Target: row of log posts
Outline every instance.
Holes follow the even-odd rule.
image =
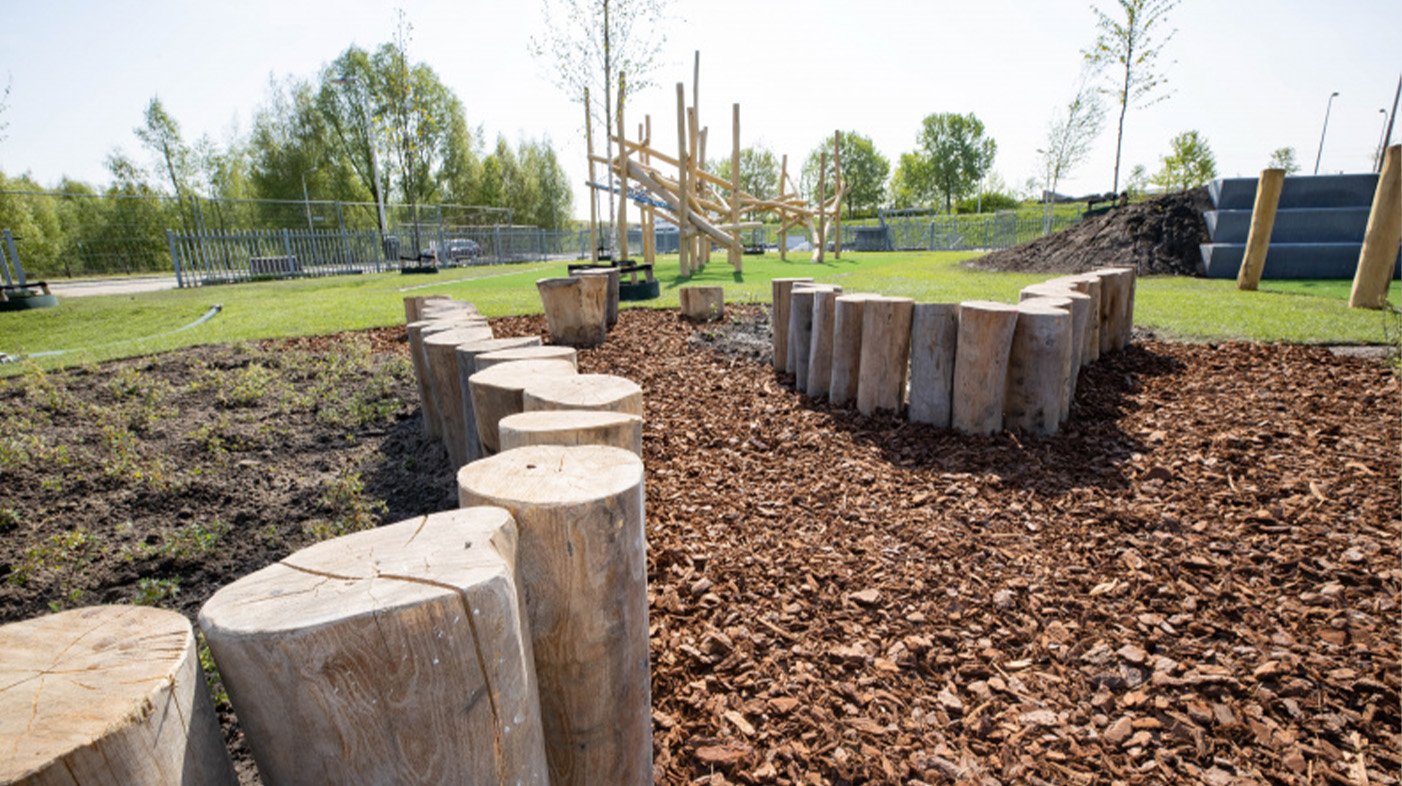
[[[836,406],[854,405],[861,414],[906,411],[910,420],[973,434],[991,434],[1006,428],[1044,435],[1055,433],[1069,416],[1079,370],[1102,354],[1126,348],[1131,337],[1136,276],[1132,268],[1105,268],[1086,274],[1066,276],[1025,287],[1018,305],[984,301],[915,304],[911,299],[864,294],[843,295],[840,288],[800,279],[775,279],[772,285],[773,363],[777,372],[794,374],[794,387],[812,397],[826,396]]]
[[[497,377],[512,377],[525,410],[492,424],[510,443],[506,452],[466,464],[456,473],[460,507],[310,545],[217,591],[200,611],[199,622],[265,784],[392,783],[647,784],[652,778],[642,442],[641,389],[621,377],[576,374],[573,359],[521,360],[506,357],[467,378],[473,394]],[[0,627],[0,783],[232,785],[237,783],[200,668],[194,630],[181,614],[149,608],[108,606],[78,609]],[[461,396],[458,363],[479,364],[496,355],[569,349],[516,343],[539,339],[481,339],[479,329],[457,327],[468,307],[427,308],[406,302],[409,324],[445,319],[447,331],[421,330],[425,387],[433,397],[446,362]],[[440,399],[440,435],[453,427],[454,414]]]

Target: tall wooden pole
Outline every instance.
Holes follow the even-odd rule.
[[[628,259],[628,226],[627,222],[628,188],[627,162],[628,158],[628,148],[626,142],[626,126],[624,120],[625,86],[625,74],[620,70],[618,84],[617,111],[617,125],[621,142],[619,147],[620,191],[618,222],[618,238],[617,243],[618,253],[616,261],[621,264]]]
[[[780,223],[778,242],[779,253],[781,261],[787,261],[787,248],[786,235],[788,226],[785,213],[781,211],[779,215]],[[779,179],[778,199],[781,203],[786,193],[787,167],[787,154],[783,154],[781,160],[781,171]]]
[[[589,247],[590,259],[592,263],[598,263],[598,244],[597,240],[598,220],[598,203],[594,154],[592,143],[592,125],[589,90],[586,86],[584,93],[586,136],[586,144],[588,153],[590,218],[589,227]]]
[[[1353,308],[1381,308],[1385,305],[1389,286],[1402,237],[1402,145],[1392,145],[1385,151],[1383,165],[1379,177],[1352,287],[1349,306]]]
[[[698,149],[693,169],[693,180],[695,184],[698,198],[704,198],[706,194],[706,185],[700,175],[705,166],[708,134],[708,129],[700,128],[698,135]],[[702,270],[709,263],[713,244],[711,240],[698,237],[701,243],[700,250],[700,259]]]
[[[729,260],[737,273],[743,270],[743,252],[740,236],[740,165],[741,152],[740,143],[740,104],[734,103],[732,107],[732,127],[731,186],[730,222],[733,228],[732,235],[735,239],[735,246],[729,249]]]
[[[844,190],[843,185],[840,151],[841,131],[834,131],[834,175],[835,179],[834,192],[836,196],[834,208],[834,258],[840,259],[842,246],[841,211],[841,196]]]
[[[1276,212],[1285,176],[1285,169],[1272,168],[1263,170],[1259,178],[1247,242],[1237,279],[1238,290],[1256,291],[1264,269]]]
[[[688,171],[688,181],[692,189],[692,196],[700,196],[700,184],[696,175],[698,169],[697,162],[699,151],[699,133],[696,121],[697,117],[694,106],[686,109],[687,125],[688,155],[686,160]],[[691,239],[691,254],[694,266],[697,271],[704,269],[705,260],[700,254],[701,242],[699,233],[694,233]],[[694,209],[699,216],[703,211],[698,203]]]
[[[643,251],[645,264],[651,265],[655,263],[655,208],[648,206],[643,209]],[[651,114],[645,116],[645,121],[640,128],[640,139],[647,149],[651,149]],[[651,165],[651,154],[644,152],[641,157],[644,164]]]
[[[816,208],[817,226],[817,240],[813,254],[813,262],[820,264],[824,261],[824,257],[826,241],[826,214],[824,208],[826,200],[826,172],[827,154],[825,149],[820,155],[820,169],[819,192]]]
[[[689,250],[688,208],[688,181],[687,174],[688,162],[686,108],[684,96],[684,83],[676,82],[678,147],[678,248],[680,274],[684,277],[689,277],[691,273]]]

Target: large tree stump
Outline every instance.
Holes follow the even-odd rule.
[[[406,325],[406,333],[418,388],[424,432],[427,437],[439,438],[437,413],[429,391],[428,370],[423,343],[424,335],[450,330],[486,326],[485,320],[480,321],[465,319],[446,319],[442,320],[424,320]]]
[[[264,782],[270,786],[305,784],[474,783],[548,783],[536,685],[518,570],[518,529],[506,509],[475,507],[432,514],[315,544],[222,588],[203,606],[199,619]]]
[[[910,372],[908,415],[911,422],[932,424],[940,428],[949,428],[951,420],[952,393],[957,342],[959,305],[952,303],[919,303],[914,305],[911,329]]]
[[[424,337],[423,342],[429,376],[429,391],[438,420],[439,437],[446,448],[454,469],[467,462],[465,407],[462,400],[457,366],[456,349],[460,345],[492,338],[491,328],[466,328],[435,333]]]
[[[601,266],[591,268],[579,269],[570,274],[574,276],[587,275],[597,275],[607,277],[608,283],[606,302],[606,325],[610,328],[617,323],[620,305],[621,285],[621,272],[618,268]]]
[[[777,278],[771,280],[772,303],[771,308],[773,363],[775,370],[781,373],[789,372],[788,357],[788,329],[791,292],[796,283],[812,283],[813,278]],[[783,237],[780,240],[782,248]]]
[[[233,786],[237,783],[199,665],[195,639],[190,624],[181,614],[147,607],[102,606],[77,609],[0,626],[0,783],[27,786],[67,785],[72,786]]]
[[[478,355],[475,360],[476,371],[481,371],[493,366],[509,362],[545,360],[555,360],[568,362],[571,366],[577,368],[577,351],[570,347],[552,345],[548,346],[531,346],[500,350]]]
[[[682,317],[695,322],[717,321],[723,319],[725,310],[724,289],[720,286],[687,286],[679,288],[680,312]]]
[[[499,423],[499,441],[503,452],[516,448],[534,445],[558,445],[565,446],[594,445],[618,447],[642,456],[643,420],[640,416],[621,412],[576,410],[542,410],[523,412],[505,417]]]
[[[832,356],[828,394],[830,402],[837,406],[845,406],[855,401],[858,391],[864,305],[866,301],[876,296],[868,294],[851,294],[835,297],[834,305]]]
[[[631,380],[618,376],[602,374],[576,374],[567,376],[548,377],[535,380],[524,389],[522,395],[523,411],[583,410],[620,412],[639,416],[643,416],[643,399],[641,387]]]
[[[1044,436],[1054,434],[1062,423],[1073,359],[1072,317],[1067,309],[1047,305],[1045,300],[1034,299],[1021,303],[1017,308],[1016,323],[1009,354],[1004,405],[1004,427]]]
[[[536,282],[542,302],[552,343],[578,347],[592,347],[603,343],[607,337],[608,278],[596,276],[542,279]]]
[[[886,297],[874,297],[867,300],[863,308],[862,342],[857,397],[857,410],[865,415],[871,415],[880,410],[899,412],[904,408],[914,303],[910,298]]]
[[[1016,306],[990,301],[967,301],[960,304],[953,388],[951,399],[951,424],[954,429],[967,434],[994,434],[1002,428],[1009,352],[1018,314]]]
[[[479,439],[484,454],[490,455],[499,452],[498,425],[502,418],[524,411],[522,394],[525,388],[537,380],[549,377],[576,374],[575,367],[566,360],[522,360],[496,364],[478,371],[469,378],[469,388],[472,398]],[[482,356],[478,357],[479,368]]]
[[[461,505],[498,505],[511,511],[520,529],[518,564],[525,593],[541,701],[541,715],[552,786],[605,784],[627,786],[652,783],[652,759],[647,584],[645,553],[643,463],[632,452],[612,447],[535,446],[519,448],[467,465],[457,473]]]
[[[813,298],[813,313],[809,355],[807,366],[807,377],[801,389],[813,398],[828,396],[831,384],[835,314],[835,301],[839,294],[836,290],[815,290]]]
[[[498,351],[540,345],[540,339],[536,336],[522,337],[494,338],[461,345],[456,348],[456,354],[459,394],[462,403],[466,458],[463,463],[481,458],[483,455],[470,388],[470,377],[477,371],[476,358],[481,355]]]

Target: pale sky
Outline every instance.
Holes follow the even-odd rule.
[[[353,42],[369,48],[389,39],[398,4],[415,27],[410,55],[431,65],[464,102],[470,123],[485,129],[488,147],[500,132],[510,140],[549,136],[576,186],[575,214],[587,215],[582,109],[545,78],[549,65],[532,59],[526,44],[542,23],[539,0],[500,2],[289,0],[90,2],[1,0],[0,81],[9,76],[8,138],[0,144],[0,169],[54,184],[62,174],[105,184],[104,158],[115,146],[137,153],[134,129],[150,96],[158,94],[192,141],[205,131],[222,140],[232,128],[247,130],[272,76],[309,77]],[[701,117],[713,129],[709,152],[729,149],[731,102],[741,103],[743,144],[761,143],[798,161],[836,128],[868,134],[893,166],[901,153],[912,149],[921,118],[933,112],[975,112],[999,145],[994,168],[1014,190],[1041,173],[1037,158],[1050,119],[1069,99],[1081,59],[1095,32],[1087,0],[892,1],[678,0],[663,63],[651,79],[662,87],[631,97],[627,110],[630,127],[648,112],[665,153],[676,147],[674,83],[691,80],[692,51],[701,50]],[[1172,97],[1148,109],[1129,111],[1123,172],[1140,163],[1155,171],[1172,135],[1193,128],[1207,137],[1222,175],[1255,175],[1276,147],[1293,146],[1307,174],[1314,165],[1328,95],[1336,90],[1320,172],[1368,171],[1402,66],[1402,0],[1184,0],[1171,17],[1179,32],[1165,52]],[[1114,155],[1113,112],[1089,159],[1058,190],[1080,193],[1109,189]]]

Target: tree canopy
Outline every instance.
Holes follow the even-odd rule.
[[[854,211],[876,209],[885,196],[887,178],[890,172],[890,161],[877,151],[871,139],[855,131],[846,131],[838,134],[843,179],[848,187],[845,202],[847,213],[851,215]],[[820,161],[823,153],[827,152],[827,173],[828,193],[831,194],[835,177],[835,166],[832,137],[828,137],[813,148],[808,155],[801,171],[800,187],[813,201],[817,198]]]
[[[917,150],[902,155],[892,187],[893,200],[899,207],[903,201],[912,204],[928,204],[938,199],[943,201],[946,212],[952,212],[954,203],[976,190],[979,183],[991,167],[997,150],[996,142],[985,135],[985,126],[974,114],[936,113],[924,118],[917,139]]]
[[[1204,138],[1195,129],[1177,134],[1170,142],[1170,152],[1161,158],[1162,168],[1152,177],[1152,183],[1168,189],[1185,190],[1202,185],[1216,176],[1215,157]]]

